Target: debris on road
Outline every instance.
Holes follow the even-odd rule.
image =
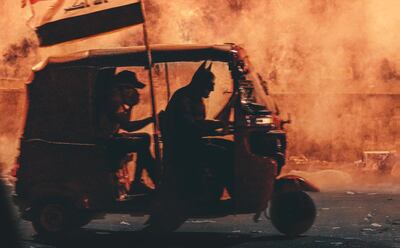
[[[381,227],[383,226],[377,223],[372,223],[371,226],[376,227]]]
[[[125,221],[121,221],[120,224],[122,225],[126,225],[130,226],[131,224],[130,223]]]
[[[363,228],[362,231],[375,231],[375,229],[369,228]]]
[[[353,237],[344,237],[345,240],[361,240],[359,238]]]
[[[185,222],[188,223],[201,224],[206,223],[216,223],[216,221],[212,220],[189,220]]]

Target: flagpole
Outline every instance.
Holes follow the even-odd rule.
[[[159,141],[159,122],[157,114],[155,97],[154,84],[152,72],[152,60],[151,49],[149,45],[147,29],[145,9],[145,4],[143,0],[140,1],[141,4],[141,8],[143,17],[143,30],[144,42],[146,50],[148,62],[148,74],[150,85],[151,102],[152,108],[152,115],[154,119],[153,128],[154,137],[154,141],[155,157],[157,162],[161,161]]]
[[[167,102],[169,101],[171,93],[170,84],[169,78],[169,74],[168,63],[165,63],[165,74],[167,89]]]

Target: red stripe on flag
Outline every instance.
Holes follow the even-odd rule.
[[[30,0],[31,5],[32,4],[36,4],[35,3],[41,0]]]

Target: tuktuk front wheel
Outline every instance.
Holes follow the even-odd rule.
[[[41,236],[49,238],[54,238],[59,236],[73,228],[73,213],[72,209],[69,204],[62,201],[56,200],[51,200],[47,201],[41,201],[35,204],[32,208],[33,215],[32,218],[32,224],[36,232]]]
[[[272,223],[277,230],[282,233],[289,236],[296,236],[306,232],[310,229],[314,222],[316,217],[316,207],[313,200],[309,195],[301,191],[296,192],[292,192],[282,193],[277,194],[272,198],[269,213]]]

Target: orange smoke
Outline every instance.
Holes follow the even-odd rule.
[[[400,49],[398,26],[399,20],[400,2],[396,0],[347,1],[329,0],[284,1],[278,0],[259,1],[253,0],[226,0],[216,1],[178,0],[173,1],[155,0],[145,0],[151,43],[216,43],[233,42],[241,44],[246,48],[256,68],[270,84],[271,92],[277,95],[284,118],[288,112],[292,114],[293,123],[288,127],[289,147],[289,155],[301,154],[325,160],[356,160],[364,149],[374,149],[400,150],[399,118],[400,110],[398,95],[400,91],[399,53]],[[63,44],[52,47],[32,50],[36,62],[50,54],[68,52],[85,49],[135,45],[143,43],[141,25],[87,39]],[[6,0],[0,2],[0,25],[4,28],[0,44],[0,50],[2,54],[13,44],[20,44],[24,37],[34,41],[34,34],[26,26],[23,18],[16,18],[24,15],[18,1]],[[18,58],[16,66],[27,68],[35,61]],[[3,60],[0,71],[7,66]],[[21,71],[21,77],[26,76]]]

